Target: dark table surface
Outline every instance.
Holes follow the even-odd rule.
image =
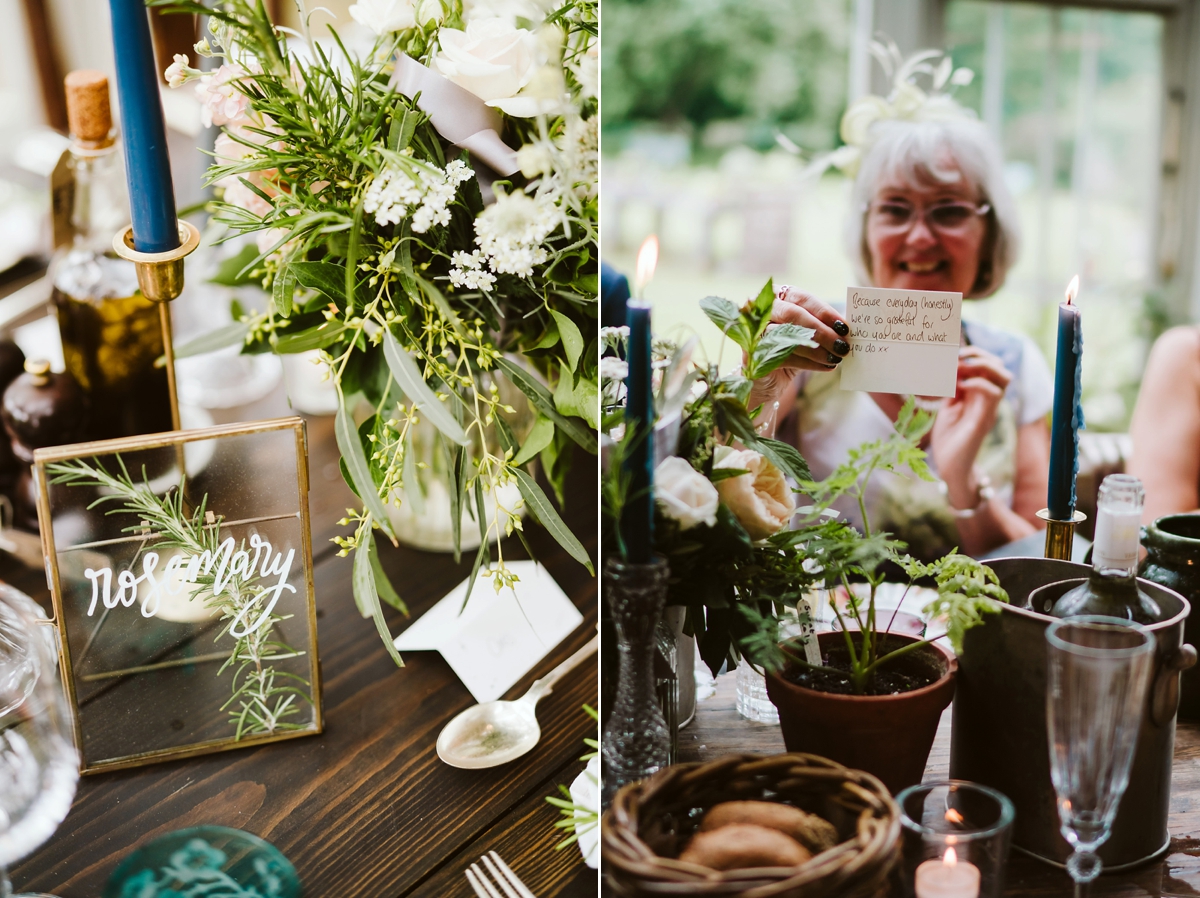
[[[443,724],[474,701],[438,653],[407,653],[405,669],[397,669],[388,657],[372,622],[359,617],[351,595],[351,559],[338,557],[330,540],[345,509],[358,504],[339,474],[331,417],[308,420],[315,585],[326,732],[290,741],[82,778],[70,815],[46,844],[10,871],[16,891],[49,891],[62,898],[99,898],[114,866],[138,846],[167,831],[200,824],[234,826],[269,840],[295,864],[308,898],[382,898],[472,895],[463,870],[488,850],[495,849],[539,897],[596,895],[598,875],[584,865],[577,847],[554,850],[563,833],[552,828],[560,813],[543,800],[583,771],[584,738],[595,735],[595,725],[581,707],[597,703],[597,667],[594,658],[571,673],[537,708],[543,739],[530,754],[495,770],[461,771],[440,763],[433,746]],[[411,609],[411,618],[385,608],[392,632],[397,634],[470,574],[471,557],[455,566],[452,557],[379,542],[382,565]],[[525,524],[534,552],[583,613],[585,622],[505,696],[512,699],[592,637],[597,619],[597,582],[532,522]],[[596,559],[596,459],[577,452],[563,517]],[[0,576],[49,605],[43,573],[0,561]],[[241,413],[244,419],[275,417],[290,413],[279,396]],[[517,541],[505,546],[505,558],[527,557]]]
[[[1180,896],[1200,896],[1200,725],[1179,722],[1176,736],[1169,827],[1172,842],[1165,858],[1129,871],[1103,875],[1091,885],[1090,898],[1176,898]],[[718,677],[715,694],[698,703],[695,719],[680,732],[679,761],[708,761],[733,752],[772,754],[786,751],[779,725],[748,721],[736,711],[736,672]],[[1072,895],[1072,884],[1066,872],[1013,851],[1007,868],[1005,895],[1020,898],[1045,898]],[[943,716],[925,772],[925,781],[948,779],[951,716],[949,707]]]

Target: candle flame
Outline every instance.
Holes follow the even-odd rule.
[[[964,819],[960,812],[953,808],[949,808],[945,814],[945,821],[956,824],[963,824]]]
[[[1077,273],[1069,283],[1066,289],[1066,303],[1069,305],[1073,305],[1079,291],[1079,277]]]
[[[637,257],[635,283],[635,291],[638,298],[642,298],[643,291],[654,275],[657,263],[659,251],[659,243],[657,235],[653,234],[645,239],[640,248]]]
[[[953,847],[948,847],[942,860],[946,866],[953,866],[957,864],[957,853]]]

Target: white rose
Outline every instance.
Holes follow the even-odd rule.
[[[712,527],[716,522],[716,515],[720,499],[717,489],[704,475],[694,469],[685,459],[671,456],[659,463],[654,473],[655,483],[654,493],[656,501],[665,516],[678,522],[682,531],[703,523]]]
[[[468,22],[465,31],[443,27],[439,32],[440,51],[436,59],[438,68],[447,78],[485,101],[511,98],[527,84],[535,70],[536,36],[527,30],[514,27],[509,21],[499,18],[485,18]]]
[[[722,468],[747,470],[747,474],[721,480],[715,485],[721,499],[730,509],[753,540],[763,539],[781,530],[790,520],[795,508],[794,496],[781,471],[760,453],[750,450],[730,450],[719,454],[713,466],[714,470]]]
[[[410,0],[360,0],[349,8],[349,13],[356,21],[372,30],[376,35],[403,30],[415,27],[417,23],[414,5]]]

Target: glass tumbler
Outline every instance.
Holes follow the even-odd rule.
[[[1119,802],[1127,786],[1137,737],[1146,704],[1155,644],[1154,636],[1145,628],[1128,620],[1085,615],[1058,620],[1045,631],[1048,644],[1047,720],[1052,782],[1056,793],[1061,832],[1073,850],[1066,867],[1076,885],[1077,898],[1100,873],[1101,862],[1095,851],[1108,839]]]
[[[1003,894],[1003,876],[1010,845],[1014,811],[1013,804],[1005,795],[989,787],[961,780],[926,782],[903,790],[895,797],[901,811],[903,882],[906,895],[925,898],[998,898]]]

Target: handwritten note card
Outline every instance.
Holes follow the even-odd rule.
[[[841,389],[938,397],[952,396],[955,391],[960,332],[962,295],[958,293],[909,291],[877,288],[851,287],[847,290],[846,320],[850,330],[851,352],[841,364]]]

